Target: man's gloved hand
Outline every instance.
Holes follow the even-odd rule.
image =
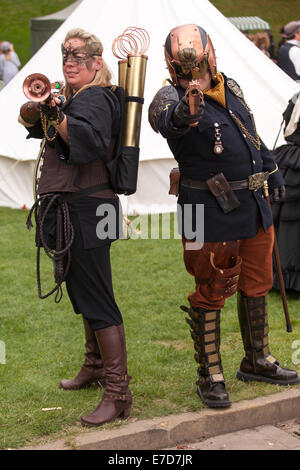
[[[172,117],[173,122],[175,126],[179,128],[188,126],[197,122],[200,120],[204,111],[204,102],[200,106],[196,114],[192,115],[190,114],[189,107],[185,100],[185,96],[183,96],[174,109]]]
[[[284,185],[283,185],[270,190],[270,202],[273,203],[280,203],[284,201],[286,194],[286,189]]]

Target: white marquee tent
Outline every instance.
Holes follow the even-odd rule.
[[[145,99],[140,146],[140,164],[138,188],[137,193],[127,198],[128,213],[139,213],[174,211],[176,206],[176,197],[168,195],[169,171],[176,164],[164,139],[153,131],[148,123],[147,116],[148,107],[154,95],[168,76],[163,51],[163,44],[170,29],[180,24],[196,23],[204,27],[210,35],[216,50],[218,69],[235,79],[242,87],[247,101],[254,113],[259,133],[269,148],[273,147],[287,102],[298,89],[297,85],[257,48],[207,0],[186,0],[183,7],[182,0],[129,0],[125,2],[117,0],[83,0],[53,35],[0,93],[0,127],[1,131],[0,146],[0,205],[14,208],[29,207],[33,203],[32,188],[32,174],[35,160],[39,150],[39,141],[32,139],[26,140],[26,131],[17,121],[20,105],[27,101],[22,91],[22,85],[26,76],[35,72],[43,73],[52,81],[63,79],[61,68],[60,45],[67,31],[74,27],[81,27],[99,35],[104,45],[104,57],[117,78],[117,60],[113,55],[111,49],[113,40],[124,31],[125,27],[134,26],[145,28],[149,33],[151,42],[147,53],[148,61],[145,89]]]

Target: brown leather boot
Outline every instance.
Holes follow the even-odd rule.
[[[237,373],[237,378],[244,381],[258,381],[282,385],[290,385],[299,383],[300,379],[295,371],[282,368],[279,363],[270,352],[268,344],[268,332],[267,301],[265,296],[256,298],[244,296],[238,292],[238,313],[241,331],[245,352],[246,354],[241,363],[239,371]]]
[[[86,341],[85,346],[86,349],[84,362],[79,372],[75,378],[71,380],[63,379],[58,386],[66,390],[77,390],[88,386],[94,384],[100,387],[105,387],[105,379],[104,366],[101,357],[96,337],[94,332],[89,325],[88,321],[83,316],[83,320],[85,332],[85,337]]]
[[[127,357],[125,339],[124,327],[122,323],[120,326],[113,326],[103,329],[95,331],[104,364],[106,381],[106,388],[101,401],[97,408],[90,414],[82,417],[81,420],[82,424],[88,426],[99,426],[105,423],[111,422],[119,418],[127,419],[129,417],[132,404],[132,396],[128,386],[129,382],[132,377],[127,375]]]
[[[191,319],[185,318],[191,329],[191,335],[193,339],[196,352],[195,359],[199,364],[198,373],[197,392],[204,404],[211,408],[225,408],[231,406],[224,379],[220,353],[220,310],[214,311],[208,311],[201,308],[197,308],[193,307],[189,309],[181,305],[181,309],[187,312]]]

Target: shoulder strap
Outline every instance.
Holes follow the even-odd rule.
[[[118,100],[119,101],[120,111],[120,127],[118,135],[116,138],[114,148],[113,154],[113,158],[117,157],[122,151],[123,135],[125,123],[125,91],[123,87],[115,86],[114,86],[110,88],[113,92]]]
[[[237,82],[233,79],[232,78],[228,78],[227,81],[227,85],[231,93],[236,96],[239,100],[250,113],[251,111],[251,110],[247,103],[246,103],[243,92],[241,88]]]

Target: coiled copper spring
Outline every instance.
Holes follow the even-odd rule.
[[[112,48],[113,54],[119,59],[126,59],[128,55],[136,55],[143,56],[147,50],[149,46],[150,42],[150,38],[148,33],[145,29],[136,27],[129,27],[124,30],[124,32],[120,35],[113,41]]]

